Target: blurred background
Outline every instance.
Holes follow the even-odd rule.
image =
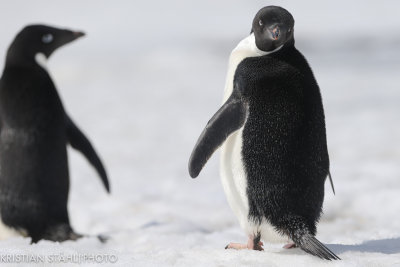
[[[91,251],[117,254],[121,265],[134,263],[138,266],[254,266],[278,265],[318,266],[319,261],[297,250],[283,251],[280,244],[266,244],[266,253],[247,251],[224,251],[225,245],[232,241],[243,243],[246,239],[227,203],[220,182],[218,167],[219,153],[214,155],[196,180],[190,179],[187,169],[188,158],[199,135],[209,119],[221,104],[229,54],[239,41],[249,34],[253,17],[265,5],[279,5],[289,10],[295,18],[295,45],[308,59],[321,89],[325,108],[332,177],[336,188],[336,197],[327,182],[323,216],[319,226],[318,238],[346,260],[336,264],[342,266],[392,266],[400,263],[400,145],[399,140],[400,84],[400,2],[394,1],[274,1],[205,0],[201,1],[107,1],[103,0],[65,1],[38,0],[34,1],[2,0],[0,10],[0,63],[2,68],[7,48],[18,31],[28,24],[39,23],[85,31],[87,36],[57,51],[49,60],[49,70],[57,86],[67,111],[94,144],[109,173],[112,193],[107,195],[95,172],[81,155],[70,149],[71,186],[69,208],[72,226],[79,232],[95,235],[101,233],[109,235],[112,239],[103,246],[94,238],[56,244],[46,241],[30,246],[28,239],[19,238],[0,242],[1,251],[35,253]]]

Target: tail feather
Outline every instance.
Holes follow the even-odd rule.
[[[332,177],[330,172],[328,170],[328,175],[330,182],[333,193],[335,196],[335,190]]]
[[[276,229],[283,234],[287,234],[293,241],[294,243],[304,251],[310,254],[326,260],[340,260],[340,258],[331,251],[328,248],[315,238],[316,227],[314,223],[307,221],[304,217],[297,215],[290,214],[282,218],[281,217],[279,222],[275,224]]]
[[[322,259],[331,260],[340,260],[340,258],[336,255],[324,245],[313,236],[311,234],[307,234],[302,237],[300,242],[295,242],[302,250],[310,254],[318,257]]]

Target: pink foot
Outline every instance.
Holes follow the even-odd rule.
[[[224,248],[227,249],[238,249],[236,250],[243,249],[248,249],[247,244],[235,243],[230,243]]]
[[[224,248],[227,249],[246,249],[262,251],[264,250],[262,246],[264,245],[263,242],[260,241],[256,244],[255,245],[254,238],[249,238],[248,242],[247,244],[235,243],[230,243]]]
[[[283,248],[288,249],[289,249],[297,247],[295,243],[290,243],[285,245],[284,244]]]

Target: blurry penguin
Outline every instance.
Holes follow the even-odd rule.
[[[83,36],[83,33],[41,25],[31,25],[24,28],[15,38],[8,50],[4,71],[0,81],[0,208],[2,232],[4,238],[4,230],[10,230],[30,236],[33,243],[43,239],[56,241],[75,240],[82,236],[74,232],[70,224],[67,207],[69,187],[69,175],[67,155],[67,144],[83,153],[91,164],[96,168],[108,193],[109,184],[106,172],[101,161],[89,141],[66,113],[54,84],[46,68],[46,61],[56,49]]]
[[[297,246],[306,252],[324,259],[331,260],[340,259],[316,238],[316,225],[321,215],[324,196],[324,183],[329,173],[329,158],[327,148],[324,114],[320,91],[311,69],[303,55],[294,47],[294,19],[287,10],[276,6],[268,6],[261,9],[254,18],[250,36],[241,41],[231,54],[224,97],[224,104],[210,120],[200,136],[194,148],[189,161],[189,172],[192,178],[197,177],[203,167],[216,149],[222,145],[221,170],[222,183],[228,202],[249,238],[247,244],[230,243],[227,248],[263,250],[261,240],[272,241],[294,241],[285,248]]]

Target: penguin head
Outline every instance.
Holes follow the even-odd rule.
[[[24,28],[18,33],[10,47],[7,56],[9,60],[22,60],[20,59],[28,60],[33,59],[38,53],[43,54],[47,59],[58,48],[77,39],[85,35],[83,32],[73,31],[65,29],[61,29],[44,25],[29,25]]]
[[[293,29],[294,27],[294,20],[292,16],[286,9],[276,6],[267,6],[258,11],[253,21],[252,28],[252,33],[254,33],[257,48],[263,51],[268,52],[272,51],[284,45],[288,46],[290,45],[294,45]]]

